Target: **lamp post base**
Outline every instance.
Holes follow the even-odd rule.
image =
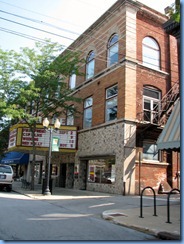
[[[44,195],[51,195],[51,193],[49,189],[46,189],[43,194]]]

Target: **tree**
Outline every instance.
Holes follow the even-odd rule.
[[[16,74],[15,69],[17,54],[13,51],[5,51],[1,49],[0,50],[0,155],[4,155],[2,154],[7,150],[8,144],[9,128],[11,124],[17,122],[7,119],[5,112],[6,107],[9,103],[13,102],[15,98],[19,93],[20,89],[24,87],[27,83],[17,78]]]
[[[180,0],[175,0],[175,2],[170,6],[166,8],[166,11],[169,17],[176,22],[180,23]]]
[[[70,106],[71,102],[76,103],[80,102],[80,99],[72,96],[71,91],[68,87],[65,81],[67,77],[71,75],[74,71],[79,76],[79,68],[83,61],[80,57],[80,54],[76,52],[70,51],[65,52],[65,55],[57,55],[63,48],[57,43],[52,43],[47,39],[45,44],[37,42],[36,41],[34,49],[26,48],[21,48],[21,54],[13,53],[14,57],[16,56],[16,60],[11,68],[16,75],[16,79],[19,85],[21,84],[19,91],[15,93],[12,99],[2,98],[2,102],[0,109],[4,115],[17,121],[24,121],[29,127],[32,133],[33,151],[32,150],[33,158],[31,169],[31,189],[34,190],[34,170],[36,150],[35,141],[34,139],[35,135],[36,125],[39,119],[44,117],[51,118],[56,118],[69,111],[73,114],[77,112],[77,107]],[[14,85],[10,86],[13,90]],[[8,91],[12,89],[8,89]]]

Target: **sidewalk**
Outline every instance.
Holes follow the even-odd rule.
[[[151,234],[156,236],[164,240],[181,240],[180,233],[180,195],[176,194],[170,196],[170,212],[169,223],[168,222],[167,204],[167,200],[163,206],[156,205],[156,216],[154,216],[154,206],[144,206],[143,202],[142,216],[143,218],[140,217],[140,205],[135,208],[127,209],[117,209],[105,211],[102,213],[102,217],[106,220],[112,221],[114,223]],[[46,196],[42,194],[42,185],[35,184],[35,190],[33,191],[21,187],[21,182],[13,182],[13,191],[23,194],[35,199],[46,200],[54,200],[71,199],[84,196],[93,197],[100,197],[105,196],[105,193],[94,192],[71,189],[62,188],[58,187],[54,187],[52,191],[52,195]],[[122,196],[123,198],[127,196]]]

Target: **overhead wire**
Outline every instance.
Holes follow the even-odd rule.
[[[107,60],[106,59],[98,58],[99,60],[107,62]],[[98,52],[98,57],[99,55],[100,54],[105,51],[107,50],[105,49],[100,52]],[[115,8],[114,12],[109,11],[108,11],[111,15],[114,14],[114,13],[116,10]],[[68,38],[66,37],[52,33],[53,34],[64,38]],[[104,40],[103,38],[103,40],[98,38],[99,40],[100,41],[104,41],[102,42],[106,43]],[[49,32],[45,31],[44,32],[51,34]],[[84,51],[83,49],[83,52],[80,48],[80,50],[77,51],[82,51],[83,53]],[[80,37],[84,35],[83,33],[81,36],[78,37]],[[35,28],[39,30],[41,29]],[[71,39],[72,41],[75,39]],[[101,21],[103,22],[106,20]],[[34,27],[30,27],[33,28],[34,30]],[[94,29],[97,28],[96,26]],[[130,28],[132,28],[131,25]],[[1,0],[0,2],[2,2]],[[101,22],[100,24],[102,24]],[[87,34],[86,36],[88,36]]]
[[[47,42],[43,39],[29,35],[19,32],[18,32],[8,29],[0,27],[0,31],[1,31],[12,34],[25,38],[31,40],[38,41],[44,43],[45,43]]]
[[[5,4],[7,4],[11,6],[13,6],[17,8],[19,8],[25,10],[29,12],[38,14],[38,15],[47,17],[58,20],[58,21],[62,21],[62,20],[57,18],[42,14],[35,11],[29,10],[25,8],[20,7],[12,4],[7,3],[3,1],[0,1],[1,2]],[[107,12],[111,14],[111,15],[115,15],[115,11],[119,8],[117,7],[114,12],[113,12],[109,10],[105,11],[105,13]],[[88,5],[90,4],[83,1],[81,2],[88,4]],[[109,8],[110,9],[117,1]],[[90,3],[91,6],[96,6],[94,5],[93,5]],[[79,34],[80,33],[76,33],[75,31],[75,34]],[[100,24],[105,21],[105,20],[100,23]],[[78,26],[80,25],[76,25],[74,26]],[[49,24],[47,23],[46,23],[47,25]],[[77,0],[80,1],[82,0]],[[95,28],[97,27],[96,25]],[[96,7],[98,7],[97,5]],[[72,33],[74,34],[74,32]]]
[[[38,23],[39,22],[41,24],[50,25],[50,27],[54,27],[55,28],[60,29],[62,28],[49,24],[42,21],[35,20],[35,19],[28,18],[27,19]],[[83,36],[90,36],[84,33],[81,35],[79,33],[68,31],[69,32],[73,34],[80,35],[80,37]],[[116,14],[114,13],[116,10],[116,8],[114,12],[112,12],[108,10],[106,11],[108,12],[112,15]],[[97,40],[99,39],[101,43],[102,40],[103,42],[103,40],[99,38],[95,38],[93,36],[93,39],[97,39]],[[16,16],[26,19],[25,17],[18,15],[16,15]],[[9,14],[13,14],[5,11],[4,11],[2,11],[7,13]],[[93,29],[95,29],[98,27],[96,25],[95,28],[93,26]],[[100,24],[104,22],[106,20],[103,20]],[[131,25],[129,29],[132,28]],[[75,40],[77,39],[73,39],[71,40]],[[67,29],[63,30],[66,31],[66,30]],[[91,28],[87,29],[88,30]],[[1,0],[0,2],[2,2]],[[14,13],[13,15],[15,15]]]
[[[66,21],[60,19],[52,16],[46,15],[42,13],[30,10],[30,9],[23,8],[19,6],[17,6],[13,4],[8,3],[0,0],[0,2],[10,6],[12,6],[16,8],[24,10],[28,12],[36,14],[42,16],[56,20],[60,22],[68,23],[75,26],[79,26],[77,25],[76,25],[73,23]]]
[[[6,32],[16,35],[29,39],[42,42],[43,44],[45,41],[45,40],[40,38],[34,37],[23,33],[17,32],[3,28],[0,28],[0,30]],[[99,53],[98,52],[98,56],[96,56],[96,60],[98,60],[102,61],[106,63],[108,62],[108,58],[106,59],[98,57],[102,52],[106,52],[108,50],[104,49]],[[131,57],[126,57],[128,61],[129,58],[131,58],[131,60],[137,63],[138,62],[142,62],[142,60],[134,59]],[[79,49],[72,50],[74,49],[67,49],[74,52],[77,51],[81,51],[81,49],[77,48]],[[84,64],[80,66],[81,68],[87,64]],[[67,46],[63,45],[63,48],[67,48]],[[121,53],[117,53],[120,55],[121,55]],[[155,59],[151,58],[149,58],[153,60]]]
[[[69,32],[71,34],[79,35],[81,34],[73,31],[71,31],[67,29],[62,28],[46,22],[39,20],[35,20],[37,19],[30,18],[23,16],[12,13],[6,11],[0,10],[0,12],[13,16],[26,20],[27,20],[40,24],[50,27],[60,30],[64,31],[65,32]]]
[[[99,25],[100,25],[106,20],[102,21],[97,27],[96,25],[95,28],[92,30],[95,31],[95,29],[99,27]],[[102,61],[108,62],[108,61],[107,59],[97,58]],[[87,37],[89,36],[84,33],[80,36],[87,36]],[[103,50],[101,50],[100,54],[105,51],[108,51],[105,49]],[[111,15],[114,14],[115,10],[114,12],[106,11],[109,12]],[[105,44],[105,41],[99,38],[98,37],[99,41],[103,41]],[[136,60],[133,60],[137,62],[138,61],[142,62],[142,60],[140,60],[134,59]],[[49,26],[47,23],[43,23],[42,21],[42,24]],[[58,27],[54,26],[50,25],[50,27],[56,28]],[[156,32],[160,35],[161,35],[160,32]],[[130,26],[129,30],[129,32],[131,27],[132,29],[132,26]],[[90,26],[89,28],[86,30],[90,30]],[[96,40],[98,39],[96,38],[92,38]],[[75,32],[72,33],[77,35],[77,33],[73,33]],[[142,25],[142,27],[145,27],[145,26]],[[149,28],[146,27],[148,30]],[[67,31],[70,32],[72,31]],[[65,29],[64,31],[66,31]],[[81,52],[81,49],[80,50]]]
[[[15,21],[6,19],[7,18],[0,17],[0,19],[10,22],[16,24],[29,28],[39,31],[49,34],[64,38],[70,40],[74,41],[75,39],[70,38],[65,36],[60,35],[52,32],[40,29],[35,27],[20,23],[20,22]]]

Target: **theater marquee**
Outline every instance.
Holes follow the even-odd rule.
[[[32,134],[29,127],[25,124],[18,124],[16,125],[11,127],[10,131],[9,140],[9,147],[8,145],[9,150],[19,149],[24,150],[32,150],[33,141],[32,138]],[[59,144],[59,151],[75,151],[76,149],[77,132],[77,128],[73,126],[61,126],[59,130],[57,132],[53,132],[53,138],[58,138]],[[35,133],[34,139],[37,150],[43,151],[44,150],[48,150],[49,144],[49,137],[50,133],[44,129],[42,125],[37,125],[37,127]]]

